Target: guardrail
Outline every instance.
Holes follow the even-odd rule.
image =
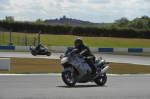
[[[31,50],[30,46],[0,46],[0,50]]]
[[[100,48],[94,47],[90,47],[90,50],[93,52],[150,52],[150,48]],[[70,48],[75,48],[73,47],[68,47],[56,46],[52,46],[51,49],[57,51],[65,51]]]
[[[150,52],[150,48],[104,48],[90,47],[90,50],[93,52]],[[31,50],[31,47],[29,46],[0,46],[0,50]],[[69,47],[57,46],[53,46],[52,45],[51,50],[57,51],[64,52],[68,49],[71,48],[75,48],[73,47]]]

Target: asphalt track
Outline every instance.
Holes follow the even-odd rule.
[[[95,58],[102,57],[107,61],[109,62],[113,62],[124,63],[139,64],[149,66],[150,66],[150,57],[144,56],[135,56],[123,55],[119,55],[103,54],[93,54],[97,57]],[[39,55],[37,56],[32,56],[30,52],[0,52],[0,57],[16,57],[31,58],[44,58],[55,59],[59,59],[59,56],[65,54],[63,53],[52,53],[52,55],[50,56]]]
[[[150,99],[150,74],[140,75],[112,75],[108,74],[108,78],[107,83],[103,86],[98,86],[94,83],[90,82],[86,83],[78,83],[73,87],[69,87],[65,85],[61,78],[61,74],[55,75],[57,74],[13,74],[15,75],[9,74],[1,74],[0,77],[0,99]],[[100,57],[100,56],[106,59],[107,61],[112,62],[120,62],[138,64],[142,64],[148,66],[150,66],[150,57],[138,56],[115,55],[103,54],[95,54],[96,57]],[[59,59],[59,56],[63,54],[64,53],[52,53],[51,57],[45,56],[33,56],[28,52],[0,52],[0,57],[14,57],[35,58],[47,58],[51,59],[52,58]]]
[[[150,99],[150,75],[108,75],[108,79],[107,83],[103,86],[98,86],[94,83],[91,82],[87,83],[78,83],[73,87],[69,87],[64,84],[62,80],[60,75],[56,75],[49,74],[45,75],[0,75],[0,99]]]

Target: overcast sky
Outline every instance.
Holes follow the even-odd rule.
[[[114,20],[119,19],[122,17],[126,17],[130,20],[132,20],[137,17],[142,17],[140,16],[146,15],[150,17],[150,0],[0,0],[0,20],[5,19],[5,16],[14,16],[15,21],[16,20],[25,21],[34,21],[39,18],[43,19],[41,20],[50,19],[54,19],[58,18],[58,19],[64,15],[68,18],[76,19],[98,23],[105,22],[105,23],[110,22],[114,22]]]

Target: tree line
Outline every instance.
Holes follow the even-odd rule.
[[[13,17],[11,16],[6,16],[4,20],[0,20],[0,27],[1,27],[7,30],[11,30],[11,28],[13,32],[22,32],[26,30],[27,30],[28,33],[36,33],[40,31],[41,31],[42,34],[55,34],[70,35],[87,36],[91,36],[108,37],[114,37],[131,38],[150,38],[150,18],[147,16],[143,16],[140,18],[136,18],[131,21],[124,17],[114,21],[112,24],[105,26],[75,26],[75,27],[67,25],[63,25],[55,24],[56,25],[48,24],[44,24],[42,20],[43,19],[38,19],[34,22],[30,22],[26,21],[22,22],[23,21],[15,21]]]
[[[116,27],[127,27],[131,28],[144,29],[150,29],[150,17],[149,17],[145,15],[140,18],[136,18],[131,21],[129,21],[129,19],[125,17],[123,17],[119,19],[114,21],[114,25],[116,25]]]

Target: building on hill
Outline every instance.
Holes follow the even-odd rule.
[[[58,18],[54,19],[49,19],[42,21],[46,24],[58,24],[65,25],[78,26],[92,26],[101,25],[101,23],[93,23],[88,21],[84,21],[75,19],[68,18],[64,15],[62,18],[56,19]]]

